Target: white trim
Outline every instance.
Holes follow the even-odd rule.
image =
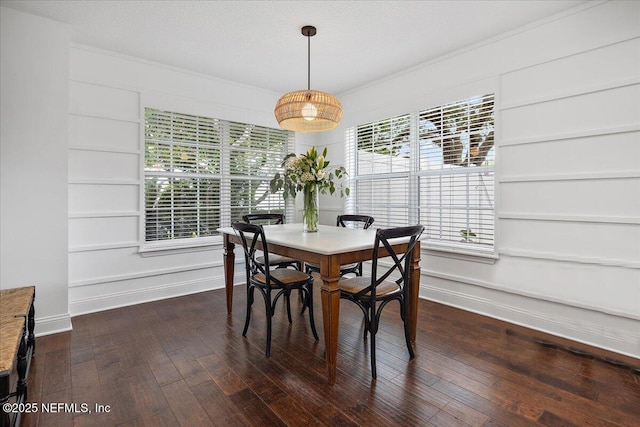
[[[223,261],[216,261],[218,262],[213,262],[198,264],[194,264],[177,267],[144,271],[133,273],[105,276],[82,280],[70,281],[69,284],[69,288],[74,288],[94,285],[108,283],[118,282],[143,278],[193,271],[203,269],[209,269],[223,267]]]
[[[611,127],[577,131],[573,132],[559,133],[533,136],[533,137],[522,138],[502,139],[499,143],[500,148],[510,146],[537,143],[541,143],[555,141],[573,139],[578,139],[587,137],[609,135],[615,134],[636,132],[640,131],[640,124],[634,124],[632,125]]]
[[[542,221],[582,222],[604,223],[623,224],[640,224],[640,217],[605,216],[587,215],[570,215],[546,213],[528,213],[506,212],[498,212],[498,219],[516,219]]]
[[[136,241],[132,241],[130,242],[122,242],[109,244],[105,244],[85,245],[79,246],[69,247],[68,252],[71,253],[77,253],[95,251],[109,250],[113,250],[131,248],[138,248],[140,244]]]
[[[603,172],[596,173],[592,172],[586,173],[559,174],[547,175],[541,175],[519,176],[503,177],[497,182],[502,183],[540,182],[545,181],[558,181],[581,180],[596,180],[621,179],[640,178],[640,171],[634,170],[629,170],[627,171]]]
[[[35,322],[35,333],[36,337],[64,332],[72,330],[71,315],[68,313],[58,315],[45,317],[36,317]]]
[[[140,125],[145,123],[139,118],[135,119],[130,117],[120,116],[106,115],[101,113],[85,111],[69,111],[69,115],[102,119],[124,122],[135,123]],[[95,86],[110,87],[106,86],[92,83],[85,82],[81,82],[83,83]],[[111,88],[113,89],[126,90],[121,88]],[[132,91],[129,92],[134,92],[140,94],[140,92]]]
[[[77,212],[69,213],[67,218],[71,219],[94,218],[101,218],[124,217],[138,217],[140,214],[140,212],[134,211],[124,211],[120,212]]]
[[[499,259],[499,255],[497,253],[491,252],[484,253],[471,251],[457,251],[452,248],[439,248],[435,246],[429,246],[428,244],[424,244],[421,248],[421,254],[429,257],[433,256],[454,259],[463,261],[476,262],[487,264],[494,264]]]
[[[79,179],[69,179],[68,182],[69,185],[111,185],[134,186],[140,186],[140,180],[120,180],[98,179],[91,179],[81,178]]]
[[[208,237],[193,238],[166,240],[147,242],[139,243],[140,248],[139,251],[142,256],[154,256],[153,252],[160,255],[176,253],[180,253],[178,251],[188,252],[196,250],[202,247],[209,247],[222,246],[223,243],[222,236],[206,236]]]
[[[421,275],[484,288],[506,293],[548,302],[564,305],[568,307],[578,308],[624,318],[640,321],[640,313],[632,313],[616,310],[604,309],[598,306],[593,306],[577,302],[572,300],[570,301],[552,297],[544,294],[516,289],[495,283],[485,281],[465,276],[442,273],[427,269],[421,268]],[[421,283],[421,289],[427,288],[432,290],[437,288],[426,286]],[[473,298],[467,294],[462,294],[469,298]]]
[[[640,269],[640,261],[634,261],[622,259],[607,259],[596,257],[591,257],[568,255],[558,253],[537,251],[506,249],[500,249],[500,255],[519,258],[540,259],[561,262],[567,262],[583,264],[598,265],[606,267],[619,267],[631,269]]]
[[[201,242],[190,245],[179,246],[173,245],[174,246],[158,247],[153,248],[147,247],[143,248],[138,251],[142,257],[150,257],[181,254],[221,249],[223,244],[222,241],[210,241],[208,242]]]
[[[73,316],[96,312],[154,301],[160,300],[217,289],[224,287],[224,278],[220,276],[214,276],[209,278],[192,280],[174,283],[165,285],[142,289],[130,290],[80,299],[69,302],[69,309]]]
[[[634,77],[619,81],[603,83],[604,84],[594,85],[588,88],[581,88],[549,95],[541,96],[527,100],[504,105],[501,108],[502,111],[519,108],[542,103],[549,102],[592,94],[619,88],[636,85],[640,83],[640,77]]]
[[[69,150],[82,151],[99,152],[114,153],[119,154],[140,155],[139,150],[125,149],[119,148],[115,148],[108,146],[87,146],[73,145],[69,145]]]

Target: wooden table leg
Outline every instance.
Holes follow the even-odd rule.
[[[411,262],[410,283],[410,300],[407,306],[408,311],[409,331],[411,341],[415,343],[417,334],[417,318],[420,283],[420,263],[421,257],[420,244],[419,240],[415,245]]]
[[[335,384],[337,368],[337,353],[339,325],[340,292],[337,283],[339,279],[340,265],[332,262],[330,257],[326,262],[321,262],[321,274],[323,282],[321,292],[325,347],[325,355],[329,384]]]
[[[235,257],[234,250],[235,244],[229,241],[229,237],[225,233],[224,242],[224,255],[225,287],[228,314],[232,314],[233,293],[234,271],[234,267]]]

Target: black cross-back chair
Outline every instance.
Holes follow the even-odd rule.
[[[338,283],[341,298],[354,302],[364,312],[364,340],[370,333],[370,353],[372,377],[377,378],[375,339],[378,328],[382,310],[390,301],[397,300],[400,304],[400,316],[403,321],[406,344],[410,355],[410,359],[414,359],[414,352],[410,340],[407,317],[408,286],[410,278],[410,266],[415,246],[424,229],[423,225],[410,226],[376,230],[371,271],[371,277],[341,278]],[[388,240],[398,238],[409,238],[406,250],[399,252],[395,252]],[[391,259],[392,264],[389,268],[383,267],[379,264],[380,257]],[[400,276],[397,280],[392,280],[390,276],[394,273]],[[388,253],[380,255],[380,248],[385,248]]]
[[[254,300],[254,290],[258,290],[264,299],[267,319],[267,338],[265,356],[270,357],[272,326],[272,318],[275,312],[275,307],[279,298],[284,295],[288,302],[292,290],[298,289],[302,292],[304,305],[309,307],[309,316],[311,329],[316,342],[319,338],[315,327],[313,312],[313,278],[309,275],[298,270],[283,268],[279,269],[270,269],[270,256],[262,225],[237,222],[232,224],[233,228],[239,235],[244,249],[247,281],[247,307],[245,324],[242,335],[246,336],[251,316],[251,310]],[[263,262],[257,262],[258,246],[262,244]],[[287,302],[287,312],[289,323],[292,323],[290,307]]]
[[[336,226],[368,229],[375,221],[372,216],[364,215],[356,215],[346,214],[337,216]],[[362,262],[345,265],[340,266],[340,275],[342,276],[349,273],[353,273],[357,276],[362,276]],[[320,267],[315,264],[305,263],[305,271],[310,274],[313,272],[320,272]]]
[[[264,213],[262,214],[248,214],[243,216],[243,221],[247,223],[264,225],[271,224],[284,224],[284,215],[276,213]],[[302,271],[302,262],[291,258],[275,254],[270,254],[270,266],[277,268],[283,268],[292,267]],[[257,258],[258,262],[263,262],[264,257],[260,256]]]

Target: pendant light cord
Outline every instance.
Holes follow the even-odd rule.
[[[308,90],[310,90],[310,40],[311,36],[309,35],[307,35],[308,43]]]

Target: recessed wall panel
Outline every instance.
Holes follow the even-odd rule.
[[[138,240],[138,216],[129,216],[125,217],[109,217],[87,218],[69,218],[69,247],[74,248],[99,245],[113,245],[121,243],[130,243]]]
[[[566,215],[586,218],[595,216],[609,217],[613,223],[617,217],[622,218],[640,217],[640,192],[637,191],[640,178],[634,179],[577,180],[559,181],[503,183],[499,185],[501,208],[501,213],[514,213],[522,215]]]
[[[500,113],[501,132],[503,141],[561,136],[567,134],[582,133],[622,127],[637,126],[640,115],[640,84],[628,86],[559,99],[547,102],[543,102],[505,110]]]
[[[568,94],[593,90],[601,87],[640,78],[640,39],[634,39],[586,52],[580,55],[573,55],[504,74],[502,78],[502,105],[509,105],[525,103],[547,97],[551,98]]]
[[[612,174],[631,171],[640,172],[640,131],[628,132],[540,142],[525,144],[508,145],[500,148],[500,162],[501,178],[528,177],[543,177],[547,176],[596,173],[601,174]]]
[[[629,266],[640,264],[640,224],[613,224],[589,222],[542,221],[511,219],[503,219],[500,224],[501,238],[500,250],[512,253],[528,254],[534,256],[557,258],[579,262],[625,265]]]
[[[130,180],[134,181],[138,179],[140,173],[139,154],[133,154],[78,150],[70,150],[69,155],[69,179],[74,180]]]
[[[69,186],[69,210],[70,214],[83,214],[117,212],[134,212],[138,211],[139,201],[139,185],[111,185],[89,184],[75,184]]]
[[[140,115],[139,93],[132,91],[82,82],[72,81],[70,84],[70,112],[72,113],[133,120],[137,120]]]
[[[88,116],[84,116],[71,114],[69,117],[69,146],[75,147],[106,149],[133,151],[139,150],[140,140],[140,125],[134,122],[117,120]]]

